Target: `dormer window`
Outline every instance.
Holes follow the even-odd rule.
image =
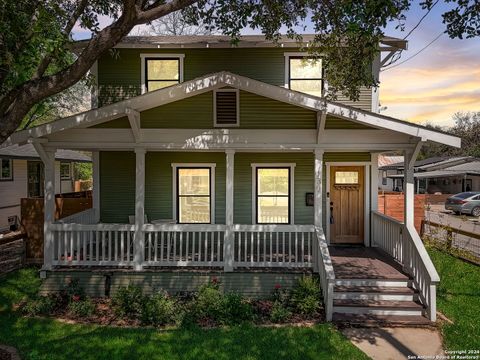
[[[214,125],[217,127],[232,127],[239,126],[239,93],[238,89],[220,89],[214,91],[214,102],[213,106],[214,110]]]
[[[302,55],[292,55],[286,54],[286,85],[289,89],[309,94],[315,96],[321,97],[323,92],[322,59],[315,59]]]
[[[183,62],[184,54],[141,54],[142,68],[142,74],[141,78],[142,82],[142,93],[160,89],[181,83],[183,80]]]

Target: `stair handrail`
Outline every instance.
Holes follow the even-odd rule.
[[[316,257],[316,268],[318,269],[324,302],[325,307],[326,321],[331,321],[333,316],[333,295],[335,279],[335,274],[325,235],[321,227],[315,227],[317,242],[317,249],[318,253]]]

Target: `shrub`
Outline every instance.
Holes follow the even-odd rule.
[[[284,305],[277,301],[273,303],[270,314],[270,320],[275,323],[281,323],[287,321],[290,316],[291,316],[291,312]]]
[[[150,324],[156,326],[160,326],[172,323],[175,321],[175,317],[177,312],[176,305],[174,300],[170,298],[166,292],[160,292],[145,299],[142,308],[140,317],[143,324]]]
[[[57,306],[57,297],[50,295],[48,296],[41,296],[35,299],[29,300],[26,302],[22,309],[23,313],[28,316],[49,315],[54,311]]]
[[[290,294],[288,290],[283,288],[282,288],[280,284],[275,284],[275,286],[272,295],[272,300],[273,302],[277,302],[285,306],[287,306],[290,300]]]
[[[112,298],[112,303],[115,312],[118,316],[132,318],[136,318],[140,315],[145,299],[140,288],[136,286],[130,286],[118,288],[118,290]]]
[[[83,300],[74,301],[70,302],[68,306],[68,310],[73,316],[81,318],[84,318],[92,316],[95,312],[95,308],[96,310],[95,304],[89,299],[87,298]]]
[[[271,310],[272,310],[273,302],[270,300],[258,300],[253,303],[253,306],[256,314],[261,318],[270,318]]]
[[[221,320],[224,324],[236,324],[244,322],[253,320],[254,316],[253,308],[251,304],[242,295],[235,293],[229,293],[224,296],[223,301],[223,316]]]
[[[291,293],[291,297],[290,302],[292,307],[295,311],[305,315],[312,315],[317,313],[320,308],[320,287],[317,279],[313,277],[309,276],[305,276],[300,279],[297,284],[293,289]]]
[[[223,305],[223,295],[219,288],[218,284],[211,282],[200,287],[196,296],[193,301],[190,311],[193,319],[198,320],[207,320],[209,319],[217,322],[222,319]]]
[[[80,286],[79,279],[74,278],[67,284],[63,292],[63,295],[67,298],[67,302],[76,301],[82,300],[85,299],[85,294],[84,289]]]

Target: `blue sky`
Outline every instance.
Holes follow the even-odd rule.
[[[429,123],[445,126],[453,125],[452,116],[456,111],[480,111],[480,38],[459,40],[450,38],[445,33],[434,43],[421,53],[405,63],[382,72],[380,78],[380,101],[383,108],[382,113],[402,119],[422,124]],[[401,58],[397,64],[413,55],[440,34],[445,28],[441,15],[450,7],[441,0],[432,10],[415,31],[409,36],[408,50],[403,52]],[[396,24],[390,24],[386,29],[386,35],[402,38],[416,25],[425,12],[420,7],[417,0],[406,15],[405,32],[395,29]],[[75,39],[88,38],[90,34],[77,28],[75,34]],[[105,26],[110,22],[110,18],[101,18],[101,24]],[[258,33],[248,29],[245,33]]]

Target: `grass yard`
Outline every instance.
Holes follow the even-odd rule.
[[[433,248],[428,248],[430,255],[439,273],[441,280],[440,284],[437,289],[437,309],[454,322],[454,324],[445,323],[442,327],[442,331],[445,345],[448,350],[480,350],[480,267],[473,265]]]
[[[11,310],[12,305],[18,302],[25,296],[32,296],[37,292],[40,282],[35,269],[23,269],[0,279],[0,343],[17,347],[23,359],[83,359],[207,359],[369,359],[329,324],[320,324],[309,328],[288,326],[275,328],[267,327],[242,326],[207,330],[196,328],[159,331],[152,329],[134,329],[72,324],[67,324],[53,319],[21,317]]]

